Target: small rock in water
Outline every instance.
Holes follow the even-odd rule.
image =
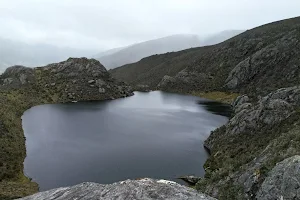
[[[192,185],[194,185],[203,178],[199,177],[198,177],[192,175],[188,176],[182,176],[178,178]]]

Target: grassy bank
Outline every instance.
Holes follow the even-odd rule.
[[[197,96],[208,99],[221,102],[223,103],[230,104],[235,100],[235,98],[239,96],[239,94],[238,93],[222,92],[218,91],[206,92],[193,91],[189,94],[196,96]]]
[[[41,88],[29,87],[20,89],[2,90],[0,92],[0,149],[2,149],[0,152],[0,199],[11,199],[32,194],[38,191],[38,185],[33,182],[23,174],[23,163],[26,156],[25,138],[23,133],[21,117],[26,110],[33,106],[46,103],[51,103],[51,96]]]

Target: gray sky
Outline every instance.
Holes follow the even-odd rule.
[[[39,43],[45,43],[57,46],[71,47],[89,49],[108,49],[121,46],[174,34],[179,34],[183,33],[203,35],[219,32],[224,30],[237,29],[241,30],[249,29],[262,24],[282,19],[293,17],[300,15],[300,0],[0,0],[0,37],[24,42],[32,44]]]

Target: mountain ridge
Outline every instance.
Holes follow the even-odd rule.
[[[201,37],[195,34],[179,34],[168,36],[162,38],[154,39],[139,43],[133,44],[127,47],[122,48],[121,50],[105,56],[100,57],[96,57],[101,63],[109,69],[115,68],[123,65],[133,63],[138,61],[144,58],[152,55],[170,52],[174,52],[191,48],[219,43],[242,32],[242,30],[230,30],[225,31],[204,37]]]

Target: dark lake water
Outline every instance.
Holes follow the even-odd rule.
[[[23,127],[26,138],[27,156],[24,163],[24,173],[38,183],[41,191],[62,186],[67,186],[89,181],[101,183],[110,183],[122,180],[148,177],[155,178],[167,179],[179,182],[177,178],[182,175],[192,175],[202,176],[204,172],[203,165],[208,156],[203,146],[203,142],[208,136],[211,131],[227,122],[228,108],[218,103],[208,102],[198,97],[173,94],[156,91],[148,93],[135,92],[134,96],[128,98],[98,102],[84,102],[69,104],[42,105],[34,107],[26,111],[23,116]]]

